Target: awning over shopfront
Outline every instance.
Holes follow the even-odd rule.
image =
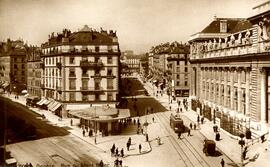
[[[69,111],[69,114],[75,117],[80,118],[87,120],[92,120],[100,122],[112,121],[116,121],[120,119],[130,118],[130,113],[129,109],[119,109],[111,107],[107,107],[94,106],[96,107],[91,107],[83,109],[77,110],[73,110]]]
[[[10,83],[6,82],[4,83],[3,83],[1,87],[5,89],[10,85],[8,84]]]
[[[76,110],[85,109],[90,107],[90,104],[77,104],[71,105],[73,104],[70,104],[66,105],[66,110]]]
[[[38,103],[37,101],[37,105],[41,105],[40,106],[46,103],[48,100],[44,98],[42,98]]]
[[[50,110],[54,112],[55,111],[59,108],[60,108],[62,104],[57,102],[56,101],[57,104]]]

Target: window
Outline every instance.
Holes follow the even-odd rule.
[[[88,77],[87,72],[88,71],[84,70],[82,72],[82,76],[84,77]]]
[[[241,71],[241,82],[245,83],[246,81],[246,72],[245,71]]]
[[[188,79],[188,74],[184,74],[184,78],[187,79]]]
[[[75,77],[76,76],[75,73],[75,68],[70,68],[70,70],[69,68],[70,72],[69,76],[71,77]]]
[[[99,94],[95,94],[95,100],[98,101],[100,100],[100,95]]]
[[[107,89],[113,89],[113,79],[107,79]]]
[[[49,66],[51,63],[51,58],[49,58]]]
[[[187,80],[186,82],[185,80],[185,86],[189,85],[188,84]]]
[[[17,64],[14,64],[14,69],[18,69]]]
[[[178,73],[177,75],[177,79],[180,79],[180,75]]]
[[[24,63],[23,65],[22,63],[22,69],[26,68],[25,67]]]
[[[108,76],[112,76],[112,69],[108,69],[107,74]]]
[[[54,64],[54,58],[52,58],[52,64]]]
[[[88,88],[88,79],[83,79],[82,82],[82,88],[83,90],[87,90]]]
[[[185,60],[185,65],[187,65],[187,60]]]
[[[113,97],[112,93],[108,93],[107,100],[109,101],[113,101]]]
[[[76,89],[76,82],[75,81],[77,80],[71,79],[69,81],[69,89],[73,89],[72,90]]]
[[[82,94],[82,101],[88,101],[88,95]]]
[[[75,58],[74,57],[70,57],[69,60],[69,64],[74,64],[75,62]]]
[[[99,50],[99,46],[95,46],[95,52],[99,52],[100,48]]]
[[[17,62],[17,58],[14,58],[14,62]]]
[[[180,65],[180,61],[177,61],[177,65]]]
[[[180,72],[180,67],[177,67],[176,70],[176,72]]]
[[[179,86],[180,84],[180,82],[178,80],[176,85]]]
[[[188,72],[188,68],[186,66],[185,68],[185,72]]]
[[[69,95],[69,100],[71,101],[75,101],[76,100],[75,97],[75,93],[74,92],[70,92]]]
[[[112,64],[113,62],[113,61],[112,57],[108,57],[108,61],[107,62],[108,64]]]

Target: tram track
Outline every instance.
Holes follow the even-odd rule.
[[[168,125],[169,118],[164,114],[166,113],[158,113],[160,114],[156,114],[156,115],[160,121],[161,121],[162,125],[170,135],[169,136],[171,143],[176,150],[178,154],[182,159],[186,166],[196,166],[206,167],[210,167],[210,165],[200,154],[193,145],[188,139],[184,137],[183,139],[179,140],[176,136],[176,134],[174,135],[171,135],[172,130]],[[172,133],[174,134],[174,132]]]

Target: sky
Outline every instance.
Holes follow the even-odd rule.
[[[48,35],[52,32],[60,32],[65,28],[69,29],[72,31],[77,31],[85,25],[97,30],[101,27],[105,30],[116,30],[120,46],[121,51],[128,50],[133,50],[137,55],[149,51],[151,47],[163,43],[176,41],[186,43],[191,35],[200,31],[206,27],[213,19],[216,14],[217,17],[246,18],[250,16],[253,7],[267,0],[0,0],[0,41],[4,41],[8,38],[15,40],[21,38],[29,44],[36,45],[40,45],[48,40]]]

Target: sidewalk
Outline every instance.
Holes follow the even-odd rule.
[[[270,156],[270,149],[269,144],[266,140],[264,143],[256,143],[248,147],[248,151],[246,157],[247,158],[244,162],[245,166],[249,167],[266,166],[270,166],[269,158]],[[226,155],[234,162],[240,166],[241,166],[241,146],[238,144],[239,140],[234,136],[233,136],[221,128],[219,132],[220,133],[221,139],[220,141],[216,141],[216,147],[220,150]],[[204,124],[200,125],[200,131],[202,135],[206,138],[211,140],[215,140],[215,134],[213,131],[213,122],[208,121],[210,120],[205,119]],[[173,103],[169,104],[168,98],[169,98],[167,94],[163,94],[163,96],[154,97],[159,101],[169,110],[169,106],[171,106],[172,110],[177,110],[178,106],[177,102],[173,101]],[[180,107],[185,111],[181,114],[186,117],[194,123],[197,123],[197,118],[198,114],[194,111],[190,110],[186,111],[183,106]],[[157,88],[147,81],[145,84],[145,89],[146,87],[147,91],[153,95],[153,90],[157,90]],[[259,156],[258,158],[253,161],[252,162],[253,158],[257,153]]]
[[[70,125],[71,118],[62,119],[49,111],[37,108],[29,107],[30,110],[40,115],[40,119],[42,119],[41,115],[45,115],[46,119],[50,123],[56,126],[63,127],[68,130],[71,134],[78,137],[87,143],[93,146],[93,150],[98,154],[93,156],[98,157],[98,159],[103,160],[104,164],[109,164],[109,166],[114,166],[114,160],[117,158],[121,159],[125,162],[124,158],[130,156],[139,156],[151,152],[152,148],[150,142],[145,142],[145,136],[140,134],[140,135],[136,134],[132,135],[126,135],[108,136],[102,137],[101,134],[97,134],[96,138],[97,144],[95,144],[95,137],[89,137],[87,131],[85,136],[83,136],[81,127],[79,129],[79,119],[72,118],[73,122],[73,126]],[[119,155],[122,148],[124,149],[124,156],[123,158],[111,156],[111,152],[110,149],[114,143],[117,149],[118,147]],[[19,99],[15,99],[14,95],[3,94],[3,96],[23,105],[26,105],[26,99],[24,96],[20,96]],[[132,139],[131,146],[129,151],[127,151],[126,144],[130,136]],[[139,143],[142,147],[141,153],[139,153]],[[128,125],[127,128],[128,128],[133,125]]]

